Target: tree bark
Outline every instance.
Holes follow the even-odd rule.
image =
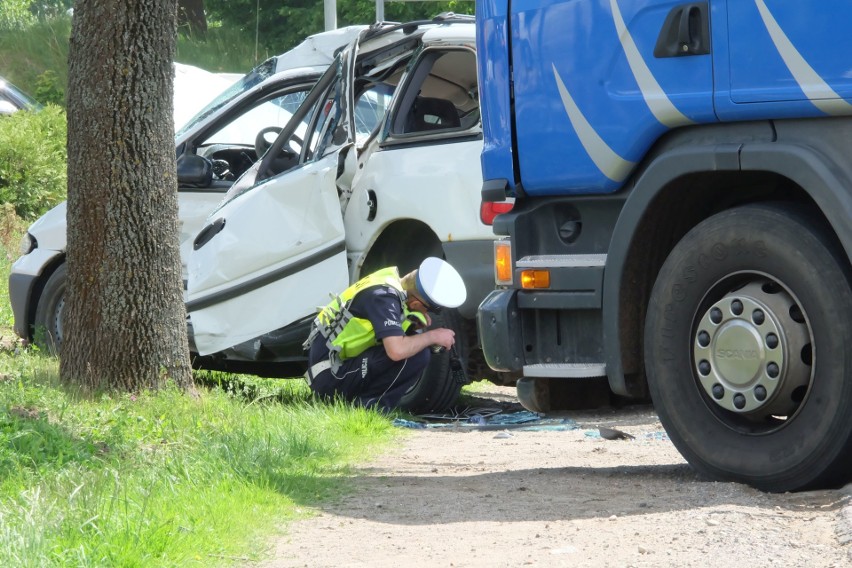
[[[183,388],[191,388],[185,309],[182,293],[173,115],[173,61],[176,39],[176,0],[78,0],[75,4],[69,55],[69,83],[67,95],[68,139],[67,263],[68,281],[63,319],[64,333],[60,369],[62,379],[94,389],[113,388],[133,391],[164,386],[170,379]]]
[[[178,0],[178,27],[181,32],[192,37],[197,37],[202,38],[206,35],[207,29],[207,22],[204,7],[204,0]]]

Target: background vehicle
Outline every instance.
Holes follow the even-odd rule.
[[[458,363],[447,352],[434,356],[422,380],[410,394],[406,405],[423,410],[441,409],[452,403],[469,376],[466,372],[476,359],[475,315],[478,304],[493,287],[491,263],[492,231],[479,217],[480,171],[477,160],[482,147],[472,18],[448,18],[439,23],[413,23],[372,28],[335,61],[263,157],[239,179],[194,242],[188,265],[188,306],[193,328],[194,349],[204,358],[200,364],[288,377],[305,370],[301,346],[317,308],[362,275],[384,266],[397,265],[402,273],[414,268],[427,256],[442,256],[458,268],[468,287],[468,301],[458,310],[446,310],[433,320],[457,330]]]
[[[266,148],[262,140],[258,149],[258,134],[268,126],[284,126],[317,79],[334,57],[334,51],[352,40],[366,26],[354,26],[311,36],[293,50],[264,62],[222,92],[177,131],[175,140],[178,159],[178,179],[181,256],[184,265],[193,239],[201,228],[207,216],[221,201],[236,178],[251,165]],[[57,351],[62,341],[61,320],[65,289],[66,205],[62,203],[44,215],[31,226],[21,245],[21,256],[12,267],[9,285],[16,334],[52,351]],[[208,164],[199,169],[191,167],[198,155],[204,157]],[[178,67],[176,81],[182,81],[184,68]]]
[[[0,116],[10,114],[20,110],[32,109],[38,107],[38,103],[29,96],[21,91],[0,76]]]
[[[852,185],[852,89],[847,55],[852,42],[843,27],[852,15],[850,3],[831,0],[818,5],[770,0],[680,2],[665,0],[558,1],[535,7],[490,0],[478,4],[479,67],[485,139],[483,200],[500,201],[506,194],[517,198],[513,210],[495,220],[498,286],[480,307],[479,324],[489,365],[520,376],[518,395],[528,409],[549,410],[567,406],[577,382],[605,380],[615,394],[642,399],[649,394],[672,441],[695,468],[715,478],[735,480],[778,491],[844,483],[852,471],[852,371],[847,354],[852,334],[852,290],[850,284]],[[826,48],[824,37],[838,38],[841,44]]]

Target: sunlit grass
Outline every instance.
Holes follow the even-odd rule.
[[[264,379],[213,373],[198,374],[199,393],[196,398],[171,388],[155,393],[85,395],[59,382],[57,360],[18,344],[0,349],[0,566],[30,567],[63,566],[179,566],[242,565],[267,553],[268,540],[287,520],[347,490],[351,465],[363,460],[399,434],[384,415],[342,404],[315,403],[304,381]],[[6,283],[21,229],[0,230],[0,281]],[[12,336],[8,293],[0,293],[0,334]]]
[[[0,355],[0,565],[9,566],[162,566],[209,565],[231,557],[255,557],[265,552],[261,538],[270,536],[279,522],[298,515],[300,507],[320,503],[346,489],[350,465],[368,455],[396,435],[386,417],[342,404],[320,405],[311,401],[307,388],[293,381],[291,403],[251,401],[219,389],[203,390],[194,398],[172,389],[143,395],[109,394],[85,398],[58,384],[55,360],[32,353]]]

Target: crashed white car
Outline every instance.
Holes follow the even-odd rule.
[[[275,367],[288,363],[305,364],[301,346],[317,308],[362,276],[391,264],[406,272],[431,255],[445,258],[459,270],[468,288],[468,300],[457,310],[444,310],[433,317],[434,323],[457,330],[457,351],[435,354],[423,377],[404,402],[409,409],[440,410],[453,402],[464,382],[481,377],[474,319],[479,303],[493,287],[493,231],[480,216],[481,173],[478,159],[482,146],[472,18],[457,18],[442,24],[406,25],[371,29],[338,56],[264,156],[236,182],[195,240],[188,261],[188,308],[192,325],[192,350],[230,369],[281,375]]]
[[[367,26],[354,26],[311,36],[291,51],[267,60],[235,82],[182,66],[176,66],[175,120],[181,120],[192,101],[185,101],[188,80],[203,88],[229,86],[187,122],[176,133],[175,140],[179,166],[178,178],[181,257],[184,264],[194,237],[202,227],[208,215],[222,200],[236,178],[249,168],[266,149],[262,139],[257,147],[258,134],[268,127],[285,125],[315,82],[333,60],[335,51],[352,41]],[[62,343],[62,314],[66,281],[66,206],[64,202],[35,221],[21,243],[21,256],[13,265],[10,276],[9,289],[16,333],[24,339],[33,340],[42,347],[55,352]],[[203,157],[206,165],[199,170],[193,167],[194,158]]]
[[[462,385],[472,379],[489,378],[478,350],[475,317],[479,303],[493,287],[493,229],[481,216],[480,203],[482,138],[477,85],[474,27],[472,17],[449,17],[438,21],[372,26],[335,58],[287,124],[268,128],[256,143],[269,146],[260,159],[239,169],[222,204],[213,211],[184,254],[187,267],[191,348],[198,366],[289,378],[305,371],[305,354],[301,347],[317,308],[363,275],[392,264],[406,273],[428,256],[444,257],[458,269],[467,285],[468,299],[459,309],[433,314],[433,323],[456,329],[456,350],[435,354],[420,381],[406,396],[405,406],[416,411],[438,411],[453,403]],[[197,184],[205,186],[205,163],[223,155],[187,156],[183,167],[198,171]]]

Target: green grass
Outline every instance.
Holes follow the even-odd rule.
[[[59,382],[57,360],[21,346],[0,350],[0,566],[30,567],[69,566],[182,566],[241,565],[267,555],[269,542],[287,521],[309,513],[309,508],[347,492],[352,466],[400,435],[385,416],[346,405],[315,403],[303,381],[262,379],[211,373],[199,374],[197,398],[172,389],[135,395],[110,393],[85,396]],[[7,207],[0,217],[0,278],[5,285],[21,228]],[[0,292],[0,335],[11,336],[11,314],[5,289]]]
[[[106,394],[93,398],[79,396],[58,383],[55,360],[26,352],[0,355],[0,566],[174,566],[226,564],[228,558],[258,558],[266,552],[263,543],[283,521],[298,516],[302,507],[318,504],[346,490],[350,466],[395,436],[388,420],[375,413],[341,404],[324,405],[311,402],[306,386],[291,380],[282,388],[289,402],[252,402],[219,389],[202,389],[197,398],[172,390],[137,395]]]
[[[51,81],[55,82],[55,87],[64,91],[67,84],[67,61],[71,22],[67,16],[38,21],[30,27],[23,29],[0,30],[0,74],[9,81],[36,98],[40,83],[40,78],[47,72],[53,75]],[[40,102],[51,102],[44,100]]]

